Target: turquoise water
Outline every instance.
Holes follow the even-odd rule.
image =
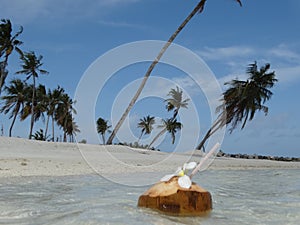
[[[229,170],[225,171],[207,171],[194,177],[194,181],[212,193],[214,210],[208,217],[174,217],[163,215],[147,209],[141,209],[136,206],[138,197],[149,187],[131,187],[119,185],[106,180],[97,175],[58,177],[0,178],[0,224],[144,224],[231,224],[299,224],[300,218],[300,170],[248,170],[242,171]]]

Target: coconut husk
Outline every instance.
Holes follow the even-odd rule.
[[[167,182],[160,182],[156,184],[139,197],[138,204],[139,207],[144,207],[153,209],[164,213],[173,215],[178,216],[197,216],[206,214],[212,210],[212,203],[211,194],[207,191],[195,183],[192,183],[192,186],[188,189],[183,188],[178,185],[178,177],[174,177]]]

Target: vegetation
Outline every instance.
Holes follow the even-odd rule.
[[[230,134],[240,123],[242,130],[245,126],[247,121],[251,121],[254,117],[257,111],[263,111],[267,115],[268,111],[268,107],[264,103],[271,98],[273,94],[270,90],[275,84],[278,81],[275,77],[275,72],[267,72],[270,68],[270,64],[267,64],[259,69],[256,62],[249,65],[246,71],[248,78],[246,81],[237,80],[233,80],[230,82],[225,83],[225,85],[229,85],[229,87],[223,94],[223,104],[217,108],[217,112],[219,112],[219,116],[212,126],[207,132],[203,139],[196,148],[200,150],[203,148],[206,141],[219,129],[227,125],[231,126],[229,130]]]
[[[99,117],[96,123],[97,125],[97,131],[100,135],[101,133],[102,139],[103,146],[105,143],[105,136],[106,132],[110,133],[112,131],[108,130],[112,127],[109,125],[108,126],[108,121],[107,121],[100,117],[100,119]]]
[[[31,139],[32,135],[35,118],[35,107],[37,106],[36,99],[36,92],[36,80],[38,77],[39,73],[42,74],[47,74],[49,73],[45,70],[39,68],[44,64],[41,61],[43,57],[41,56],[37,57],[34,52],[28,52],[30,53],[25,53],[21,58],[23,62],[22,66],[22,70],[21,70],[15,73],[19,74],[23,74],[27,75],[26,80],[32,78],[33,83],[32,84],[32,96],[31,100],[32,100],[30,108],[31,108],[31,117],[30,128],[29,139]]]
[[[1,19],[0,30],[0,58],[5,58],[0,63],[0,94],[3,87],[5,83],[5,80],[8,74],[8,72],[6,68],[8,64],[8,59],[9,57],[12,53],[14,51],[18,52],[21,56],[23,55],[22,50],[18,47],[23,43],[17,39],[19,35],[23,32],[23,27],[20,27],[19,31],[14,35],[12,33],[12,25],[10,20]]]
[[[66,141],[68,135],[72,142],[74,134],[80,131],[75,122],[71,112],[76,112],[73,107],[73,102],[69,96],[65,93],[63,88],[59,87],[51,91],[46,92],[45,86],[40,84],[36,89],[36,95],[33,113],[32,115],[32,93],[33,85],[28,85],[26,82],[19,79],[12,79],[9,86],[5,86],[4,91],[5,95],[1,96],[2,106],[0,109],[0,113],[6,114],[10,113],[9,117],[12,121],[9,131],[9,136],[12,137],[12,130],[18,115],[21,121],[27,120],[28,116],[33,116],[34,123],[42,119],[44,123],[47,116],[46,125],[46,129],[43,136],[49,138],[47,134],[49,119],[52,118],[52,136],[50,140],[54,141],[55,137],[54,132],[54,126],[55,122],[64,132],[64,141]],[[36,137],[33,134],[31,138]]]
[[[138,140],[137,142],[138,144],[143,135],[147,134],[151,134],[152,130],[153,130],[153,126],[155,123],[155,117],[152,117],[148,115],[147,117],[143,117],[138,124],[138,128],[141,128],[141,135],[140,135]]]
[[[74,141],[74,134],[80,131],[74,120],[73,115],[77,112],[74,108],[74,102],[66,92],[65,94],[65,90],[59,86],[53,90],[47,89],[43,84],[37,84],[37,80],[40,74],[48,74],[48,72],[40,67],[44,66],[42,62],[43,56],[37,56],[33,51],[23,52],[19,47],[23,42],[17,39],[23,31],[23,27],[20,27],[17,33],[12,35],[12,25],[11,21],[2,19],[0,25],[0,95],[1,104],[0,109],[0,113],[9,114],[9,119],[12,119],[11,125],[9,129],[9,135],[11,138],[13,128],[19,115],[20,121],[24,121],[30,116],[30,124],[29,139],[48,140],[48,128],[50,117],[52,121],[52,135],[51,140],[54,141],[55,137],[54,131],[55,122],[63,131],[63,141],[67,141],[67,136],[70,136],[70,141]],[[18,79],[13,79],[5,87],[5,81],[9,73],[6,69],[9,56],[15,51],[19,54],[21,61],[21,70],[17,71],[16,74],[25,74],[26,76],[24,80]],[[40,129],[33,134],[34,123],[41,119],[46,123],[45,127],[45,131]],[[32,80],[32,84],[26,83],[30,79]]]
[[[162,121],[162,125],[157,126],[162,129],[154,138],[151,142],[148,147],[149,148],[157,141],[160,136],[161,136],[166,132],[167,132],[171,135],[172,139],[172,144],[176,143],[175,142],[175,136],[176,132],[182,128],[182,124],[175,119],[171,118],[172,119],[163,119]]]
[[[161,58],[172,43],[178,35],[189,22],[197,13],[201,13],[204,9],[205,4],[207,0],[200,0],[200,1],[192,11],[186,18],[173,34],[171,36],[167,42],[165,44],[155,59],[149,67],[136,93],[130,102],[128,106],[118,122],[114,128],[111,135],[108,140],[106,144],[112,144],[112,142],[115,136],[125,120],[128,114],[136,102],[146,84],[147,81],[156,65],[157,65]],[[234,0],[240,4],[240,7],[242,4],[240,0]]]
[[[145,149],[155,151],[160,151],[160,149],[152,148],[154,147],[150,148],[149,147],[146,143],[146,145],[140,144],[138,142],[130,143],[124,142],[122,143],[117,143],[119,144],[117,145],[128,146],[132,148]]]
[[[165,102],[167,102],[166,109],[169,111],[173,111],[173,115],[172,118],[162,120],[162,124],[158,126],[158,127],[162,129],[153,139],[150,143],[148,147],[149,148],[157,141],[159,137],[163,135],[166,132],[170,133],[172,138],[172,144],[174,144],[175,140],[175,136],[176,132],[182,128],[182,124],[181,123],[177,121],[177,117],[180,108],[188,108],[188,103],[189,99],[184,99],[183,101],[183,92],[180,88],[176,86],[176,89],[172,88],[167,95],[171,98],[166,99]]]
[[[169,98],[164,101],[168,103],[167,104],[166,107],[168,111],[172,111],[173,109],[173,118],[171,119],[176,119],[180,108],[188,108],[188,103],[189,99],[187,99],[183,100],[183,91],[177,86],[176,85],[176,90],[172,88],[168,94]]]
[[[17,117],[24,109],[24,104],[28,96],[27,95],[26,97],[28,88],[27,84],[23,82],[19,79],[15,79],[10,82],[10,86],[6,86],[4,90],[7,94],[8,95],[2,97],[2,99],[6,103],[1,107],[0,112],[6,114],[10,112],[11,112],[9,119],[13,119],[11,125],[9,129],[9,137],[13,136],[12,135],[12,130],[15,123]]]
[[[81,131],[75,122],[73,115],[77,113],[74,107],[75,102],[70,97],[63,88],[59,86],[53,90],[47,89],[45,85],[37,83],[38,76],[49,72],[41,68],[43,65],[42,61],[43,57],[36,55],[34,51],[24,52],[18,47],[24,43],[18,39],[24,30],[22,26],[14,35],[13,33],[11,21],[2,19],[0,25],[0,98],[1,102],[0,113],[9,114],[9,119],[12,120],[9,130],[9,136],[12,136],[12,132],[18,116],[21,122],[30,117],[30,124],[29,139],[33,138],[39,140],[49,140],[48,132],[50,119],[51,119],[52,130],[51,141],[55,141],[55,123],[63,132],[63,141],[66,142],[69,135],[69,141],[74,141],[74,135]],[[225,83],[229,88],[223,93],[223,103],[215,110],[220,114],[197,147],[197,149],[203,149],[206,142],[216,131],[228,125],[230,134],[240,124],[242,130],[248,121],[252,120],[258,111],[263,111],[267,116],[268,108],[265,104],[270,99],[273,94],[270,90],[276,83],[275,72],[268,72],[270,68],[270,63],[258,68],[256,61],[249,65],[246,71],[248,79],[244,81],[239,80],[235,80]],[[172,117],[162,120],[162,124],[158,126],[161,130],[147,146],[139,145],[140,138],[147,134],[151,134],[156,118],[149,115],[141,119],[137,126],[142,130],[137,142],[131,145],[150,148],[160,136],[167,132],[171,135],[173,145],[175,143],[176,133],[182,128],[182,124],[177,119],[180,108],[187,108],[189,99],[183,99],[183,91],[178,87],[171,89],[166,100],[166,109],[173,112]],[[148,69],[139,88],[112,132],[110,130],[111,127],[106,120],[100,118],[96,121],[97,131],[102,137],[103,144],[105,144],[105,136],[107,132],[111,134],[106,143],[111,145],[115,136],[122,125],[125,119],[137,100],[154,68],[168,48],[182,30],[196,14],[197,12],[201,13],[204,9],[205,4],[207,0],[200,0],[193,10],[168,40]],[[11,79],[8,85],[4,85],[9,72],[7,71],[8,59],[13,52],[17,52],[21,60],[21,68],[16,74],[26,74],[25,80],[17,79]],[[45,129],[40,129],[33,134],[34,123],[40,120],[45,123]],[[31,84],[26,83],[29,79],[33,80]],[[241,5],[241,0],[234,0],[237,2]]]
[[[47,141],[49,137],[50,136],[44,136],[44,132],[43,129],[38,130],[40,131],[36,131],[34,135],[32,135],[32,137],[34,140]]]

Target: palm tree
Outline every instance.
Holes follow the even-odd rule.
[[[32,78],[33,83],[32,94],[32,101],[31,114],[30,131],[29,135],[29,139],[31,139],[33,127],[34,125],[34,114],[35,100],[36,82],[36,78],[38,78],[39,73],[42,74],[47,74],[49,73],[45,70],[39,68],[44,64],[41,61],[43,57],[41,56],[36,56],[34,52],[27,52],[29,53],[24,53],[24,54],[21,58],[23,62],[22,66],[22,70],[21,70],[15,73],[20,74],[24,74],[27,76],[26,79]]]
[[[11,81],[10,82],[10,86],[6,86],[4,90],[7,94],[8,95],[4,96],[0,98],[5,101],[4,105],[0,110],[0,112],[6,114],[10,112],[11,110],[11,116],[10,114],[9,119],[13,118],[11,125],[9,129],[9,137],[13,136],[12,135],[12,131],[17,115],[23,110],[26,97],[25,91],[27,86],[27,84],[19,79],[15,79]]]
[[[5,67],[6,63],[4,62],[0,62],[0,95],[2,91],[2,87],[4,86],[5,80],[8,74],[8,69],[7,71]]]
[[[64,133],[63,137],[63,141],[66,142],[67,140],[68,123],[70,123],[70,120],[73,118],[72,115],[74,112],[76,115],[76,111],[74,107],[73,108],[74,101],[70,98],[68,94],[64,93],[60,95],[60,101],[57,106],[54,117],[57,123],[60,127],[62,127]]]
[[[187,17],[172,35],[163,47],[155,59],[151,64],[148,69],[136,93],[130,102],[128,106],[118,122],[115,127],[107,142],[107,144],[112,144],[113,139],[125,120],[128,114],[136,102],[142,91],[145,85],[153,70],[160,60],[168,48],[178,35],[192,18],[194,17],[197,12],[200,13],[204,10],[204,7],[207,0],[201,0]],[[240,0],[234,0],[237,2],[241,5],[242,5]]]
[[[245,126],[247,121],[251,121],[254,117],[257,111],[263,111],[267,115],[268,111],[268,107],[263,104],[270,99],[273,94],[269,89],[273,87],[278,80],[275,77],[275,72],[267,72],[270,68],[270,64],[267,64],[258,70],[257,64],[256,62],[249,65],[246,71],[248,77],[247,81],[233,80],[230,82],[224,83],[231,86],[223,93],[223,101],[224,103],[217,108],[217,112],[220,112],[219,116],[212,126],[208,131],[201,142],[197,147],[198,150],[202,149],[204,145],[208,138],[214,134],[217,130],[227,125],[231,125],[230,130],[229,128],[230,133],[236,128],[238,124],[242,123],[241,128],[242,130]]]
[[[100,135],[101,133],[103,145],[105,144],[105,136],[106,132],[112,132],[109,130],[111,127],[112,126],[108,125],[108,121],[103,119],[104,118],[99,117],[96,123],[97,127],[97,131]]]
[[[48,91],[46,99],[46,105],[47,118],[45,132],[45,136],[47,136],[49,123],[50,118],[51,118],[52,126],[52,137],[51,139],[54,143],[54,116],[61,99],[61,95],[64,94],[64,89],[59,86],[54,90],[48,89]]]
[[[47,104],[48,98],[46,88],[44,85],[39,84],[36,88],[36,98],[34,108],[34,120],[37,121],[38,121],[41,117],[44,123],[45,121],[45,116],[44,114],[47,110]]]
[[[79,127],[78,126],[74,120],[74,117],[72,117],[72,114],[68,113],[67,116],[66,130],[66,134],[70,137],[70,142],[74,142],[74,135],[75,137],[77,132],[78,134],[80,131]]]
[[[8,73],[6,69],[6,68],[8,64],[8,59],[11,54],[14,50],[16,51],[22,56],[23,53],[19,47],[22,43],[21,41],[17,40],[17,38],[23,31],[23,27],[21,26],[18,32],[14,35],[12,35],[12,25],[10,20],[1,19],[0,30],[0,59],[3,55],[5,57],[4,58],[3,62],[0,62],[0,94],[6,78]]]
[[[163,124],[158,126],[159,128],[163,128],[154,138],[150,144],[149,143],[148,149],[156,142],[158,138],[164,134],[166,132],[170,133],[172,138],[172,144],[176,143],[175,142],[175,136],[176,132],[182,128],[182,124],[181,123],[176,120],[178,119],[175,119],[171,118],[166,120],[164,119],[162,120]]]
[[[44,113],[46,112],[47,108],[47,95],[45,86],[40,84],[37,88],[36,86],[36,92],[35,103],[33,107],[32,104],[32,93],[33,85],[29,85],[27,88],[26,93],[26,100],[24,109],[22,110],[21,117],[20,117],[22,122],[24,120],[30,115],[32,115],[32,108],[34,109],[33,118],[34,118],[34,122],[37,122],[41,117],[42,119],[42,121],[45,122],[45,117]],[[34,137],[34,135],[31,136]],[[43,135],[44,136],[46,137],[47,136]]]
[[[170,95],[170,98],[166,99],[167,105],[166,107],[168,111],[174,110],[173,118],[174,120],[177,116],[180,108],[187,108],[189,99],[185,99],[185,100],[182,99],[183,91],[177,86],[176,85],[176,90],[172,88],[168,94],[169,97]]]
[[[153,126],[155,123],[155,117],[152,117],[148,115],[147,117],[143,117],[138,124],[138,128],[141,128],[141,133],[139,138],[137,142],[138,144],[141,138],[144,134],[151,134],[152,130],[153,130]]]

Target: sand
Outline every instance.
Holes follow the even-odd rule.
[[[168,153],[138,149],[134,149],[123,146],[110,146],[68,143],[57,143],[45,142],[16,138],[0,137],[0,177],[48,176],[84,175],[85,174],[98,174],[106,176],[114,176],[118,177],[124,174],[146,174],[148,173],[157,174],[157,177],[173,172],[186,161],[199,161],[202,156],[198,152],[192,156],[191,153]],[[300,169],[300,163],[296,162],[282,162],[265,160],[222,158],[216,158],[213,162],[209,169],[216,170],[226,170],[231,169],[235,170],[256,169]]]

